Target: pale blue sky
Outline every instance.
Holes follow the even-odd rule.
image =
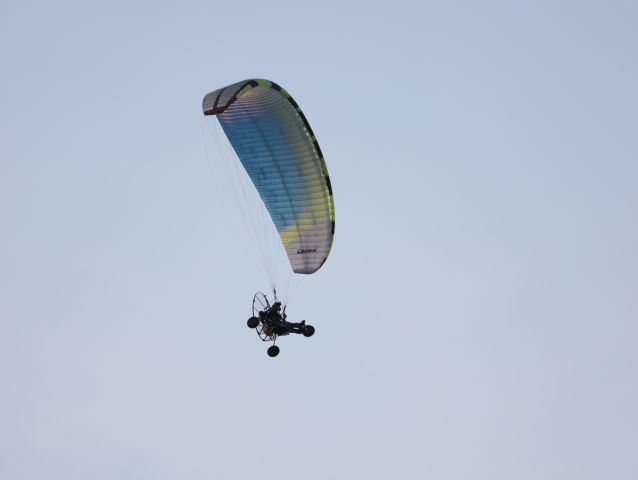
[[[631,1],[449,2],[204,2],[186,1],[36,2],[3,0],[0,4],[0,416],[0,478],[13,480],[102,479],[339,479],[632,480],[638,477],[638,274],[637,180],[638,176],[638,7]],[[320,272],[304,281],[289,306],[291,316],[306,318],[318,328],[314,338],[284,338],[280,358],[267,359],[264,347],[245,326],[253,292],[267,286],[232,206],[232,196],[201,114],[201,99],[208,91],[253,76],[272,79],[289,90],[307,114],[325,153],[335,193],[337,227],[333,253]]]

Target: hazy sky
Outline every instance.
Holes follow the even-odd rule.
[[[638,478],[638,187],[638,5],[631,1],[372,2],[20,1],[0,1],[0,478],[9,480],[224,479],[633,480]],[[201,98],[209,91],[252,76],[272,79],[290,91],[307,115],[325,154],[335,193],[336,235],[332,254],[322,269],[302,282],[287,309],[293,319],[305,318],[318,329],[314,338],[282,338],[280,357],[268,359],[264,346],[245,325],[253,293],[268,286],[251,237],[242,234],[242,223],[201,110]]]

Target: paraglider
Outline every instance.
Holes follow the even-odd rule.
[[[306,337],[311,337],[315,331],[314,327],[310,325],[306,325],[305,319],[298,323],[289,322],[286,320],[285,305],[281,310],[281,302],[275,301],[271,306],[266,296],[259,291],[253,298],[253,316],[248,319],[247,324],[249,328],[255,328],[259,337],[264,341],[272,341],[273,345],[267,351],[268,355],[272,357],[277,356],[279,352],[279,347],[274,344],[278,337],[288,335],[292,333],[301,334]]]
[[[316,138],[304,114],[296,102],[282,87],[268,80],[250,79],[213,91],[205,96],[203,102],[204,115],[216,117],[242,165],[260,196],[276,229],[292,270],[296,274],[308,275],[317,272],[328,258],[333,242],[335,227],[334,203],[331,183],[324,158]],[[263,293],[257,293],[253,300],[253,315],[248,321],[248,326],[255,329],[263,341],[273,342],[267,353],[275,357],[280,349],[274,344],[278,337],[298,332],[309,338],[315,329],[303,322],[297,323],[286,322],[285,305],[282,310],[273,284],[273,305]]]

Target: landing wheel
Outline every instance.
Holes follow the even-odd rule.
[[[302,334],[306,337],[311,337],[313,334],[314,336],[315,331],[314,327],[310,325],[306,325],[303,329]]]
[[[279,346],[273,345],[272,346],[268,348],[267,352],[268,356],[272,357],[276,357],[280,352]]]
[[[258,318],[253,316],[254,317],[249,318],[247,322],[247,326],[252,329],[253,329],[260,325],[259,324],[260,322]]]

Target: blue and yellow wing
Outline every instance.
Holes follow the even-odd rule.
[[[334,203],[332,189],[325,161],[315,136],[305,116],[295,101],[283,88],[271,81],[260,79],[252,79],[233,84],[210,93],[203,98],[204,115],[216,115],[230,142],[260,195],[278,231],[294,272],[304,274],[312,274],[321,267],[329,255],[333,241],[335,226]]]

